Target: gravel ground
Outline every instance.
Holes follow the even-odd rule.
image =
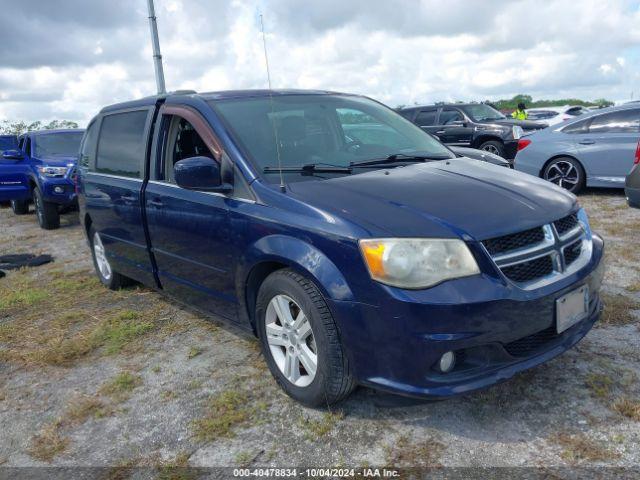
[[[113,468],[119,479],[133,467],[212,466],[339,466],[358,467],[391,465],[403,467],[571,467],[614,466],[640,468],[640,236],[640,211],[628,208],[620,191],[588,192],[579,199],[591,217],[593,226],[607,241],[607,270],[603,292],[607,305],[603,319],[577,347],[556,359],[483,392],[441,402],[421,402],[381,394],[362,388],[332,411],[311,410],[294,403],[277,388],[263,363],[256,340],[214,319],[201,316],[167,300],[155,292],[139,287],[111,293],[96,282],[83,233],[73,213],[64,216],[61,229],[49,232],[38,229],[33,215],[15,217],[8,208],[0,209],[0,254],[28,252],[52,254],[56,261],[43,267],[10,272],[0,283],[0,466],[97,466]]]

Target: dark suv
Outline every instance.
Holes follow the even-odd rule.
[[[517,149],[518,140],[522,135],[547,127],[543,123],[517,120],[506,117],[488,104],[439,104],[435,105],[418,106],[400,109],[399,113],[417,125],[425,131],[436,136],[444,143],[450,145],[463,146],[481,149],[508,159],[514,159]]]

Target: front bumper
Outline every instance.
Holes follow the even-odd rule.
[[[77,204],[77,197],[74,184],[69,178],[53,178],[51,179],[47,179],[41,186],[43,195],[43,199],[47,202],[55,203],[64,206],[72,206]]]
[[[602,238],[594,235],[592,260],[581,270],[550,285],[529,292],[503,284],[483,275],[445,283],[428,290],[407,292],[387,289],[390,295],[377,306],[348,302],[332,302],[342,339],[359,383],[378,389],[416,397],[447,397],[467,393],[505,380],[517,373],[549,360],[569,349],[587,334],[600,315],[601,303],[598,294],[604,273]],[[590,287],[589,316],[560,335],[555,333],[555,299],[585,284]],[[453,350],[459,359],[451,373],[441,373],[435,367],[441,355]]]

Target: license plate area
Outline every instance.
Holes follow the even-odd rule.
[[[589,296],[589,290],[587,284],[577,289],[564,295],[556,300],[556,321],[557,333],[561,333],[585,318],[588,314]]]

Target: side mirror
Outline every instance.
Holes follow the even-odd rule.
[[[22,160],[24,157],[23,153],[19,150],[7,150],[3,152],[2,157],[3,159],[12,160]]]
[[[232,185],[228,183],[223,183],[219,163],[209,157],[197,156],[177,161],[174,166],[174,177],[178,186],[185,189],[193,190],[210,191],[224,193],[232,190]]]

